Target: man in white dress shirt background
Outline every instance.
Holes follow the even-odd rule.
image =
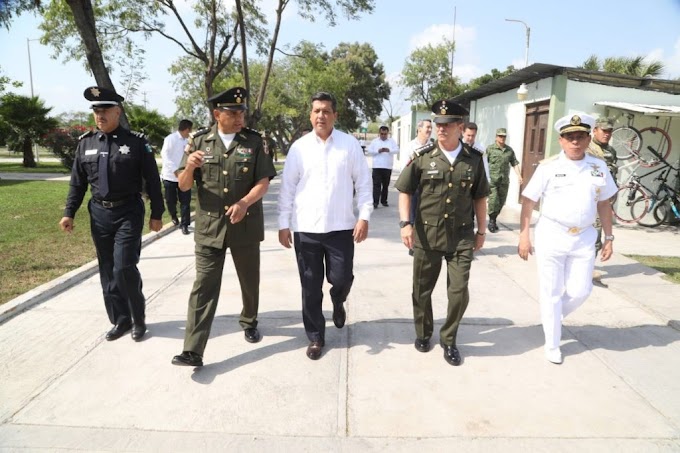
[[[532,252],[530,225],[533,209],[541,200],[541,214],[535,229],[536,257],[539,279],[539,300],[545,340],[545,356],[551,363],[562,364],[562,355],[560,347],[562,319],[578,308],[589,297],[593,286],[591,278],[594,266],[597,231],[593,225],[598,214],[605,234],[605,239],[600,256],[602,261],[608,260],[613,253],[612,214],[609,199],[616,193],[617,187],[605,162],[585,153],[591,140],[590,131],[596,119],[586,114],[573,114],[556,120],[555,129],[559,134],[560,153],[541,162],[522,193],[522,202],[520,236],[518,254],[525,261]]]
[[[463,136],[462,134],[463,142],[465,143],[482,153],[484,167],[487,178],[490,180],[488,157],[485,151],[486,147],[481,143],[476,140],[477,132],[478,134],[478,127],[476,123],[472,122],[467,122],[464,127]]]
[[[389,128],[386,126],[380,126],[379,131],[379,137],[372,140],[367,149],[367,154],[372,157],[373,202],[374,209],[378,207],[378,203],[385,207],[388,207],[388,190],[393,166],[394,156],[399,152],[399,148],[395,141],[389,137]]]
[[[161,152],[162,164],[161,176],[165,192],[165,198],[168,211],[174,225],[181,225],[181,229],[184,235],[189,235],[190,214],[191,190],[185,191],[180,190],[178,184],[177,172],[183,157],[186,144],[193,127],[193,123],[190,120],[184,119],[179,122],[177,131],[165,137]],[[178,200],[180,205],[180,220],[177,216],[177,206]]]
[[[325,320],[322,309],[324,277],[331,284],[330,295],[333,306],[333,322],[337,328],[343,328],[346,318],[344,305],[354,281],[353,268],[354,244],[366,240],[371,212],[371,177],[368,165],[357,138],[333,128],[337,117],[337,102],[329,92],[317,92],[311,99],[310,119],[313,130],[297,140],[291,145],[283,171],[278,202],[279,218],[279,241],[286,249],[294,245],[301,283],[303,324],[309,343],[306,353],[311,360],[320,359],[325,342]],[[353,211],[354,189],[359,213],[357,219]]]

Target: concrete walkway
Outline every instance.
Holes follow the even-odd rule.
[[[470,285],[471,301],[457,340],[465,361],[459,368],[447,365],[438,346],[425,355],[414,350],[411,299],[411,260],[399,239],[396,192],[390,194],[390,207],[376,209],[370,224],[369,239],[355,248],[355,284],[347,304],[348,323],[339,331],[330,322],[331,304],[326,300],[327,346],[320,361],[311,361],[304,355],[307,343],[302,325],[299,281],[293,252],[277,244],[276,205],[279,183],[276,178],[265,200],[267,237],[262,246],[262,277],[259,325],[264,339],[258,344],[245,343],[238,322],[241,295],[230,259],[225,267],[221,299],[202,369],[171,366],[171,356],[181,352],[187,302],[194,275],[193,239],[172,228],[149,236],[140,263],[147,303],[148,334],[140,344],[126,336],[112,343],[103,339],[108,326],[98,277],[89,266],[0,307],[13,313],[0,327],[0,451],[338,451],[610,451],[680,451],[680,286],[666,282],[658,273],[618,253],[607,264],[598,264],[608,288],[596,287],[585,305],[565,321],[563,340],[564,364],[555,366],[543,358],[535,260],[525,263],[516,256],[518,210],[507,207],[501,216],[501,232],[488,235],[485,249],[474,260]],[[680,255],[678,229],[652,230],[616,228],[616,252],[634,249]],[[446,306],[444,274],[434,292],[436,329],[441,326]]]

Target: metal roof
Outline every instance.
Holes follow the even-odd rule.
[[[637,113],[646,116],[669,117],[680,117],[680,106],[639,104],[623,102],[599,101],[594,103],[595,105],[599,105]]]
[[[486,97],[493,94],[505,92],[517,88],[523,83],[530,83],[557,75],[565,75],[568,79],[611,86],[626,87],[644,90],[663,92],[676,95],[680,94],[680,80],[667,80],[632,76],[560,66],[536,63],[514,72],[500,79],[494,80],[475,89],[466,92],[453,98],[454,101],[463,104],[467,104],[471,101]]]

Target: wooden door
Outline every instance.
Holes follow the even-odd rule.
[[[524,146],[522,158],[521,171],[523,179],[523,183],[520,188],[519,202],[521,202],[521,192],[533,175],[540,161],[545,158],[546,138],[548,124],[549,108],[549,100],[537,103],[526,105],[526,114],[524,138]]]

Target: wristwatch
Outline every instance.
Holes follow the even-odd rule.
[[[410,221],[399,221],[399,227],[402,228],[403,228],[409,225],[412,225]]]
[[[605,235],[604,238],[605,240],[612,241],[616,238],[615,237],[614,235]]]

